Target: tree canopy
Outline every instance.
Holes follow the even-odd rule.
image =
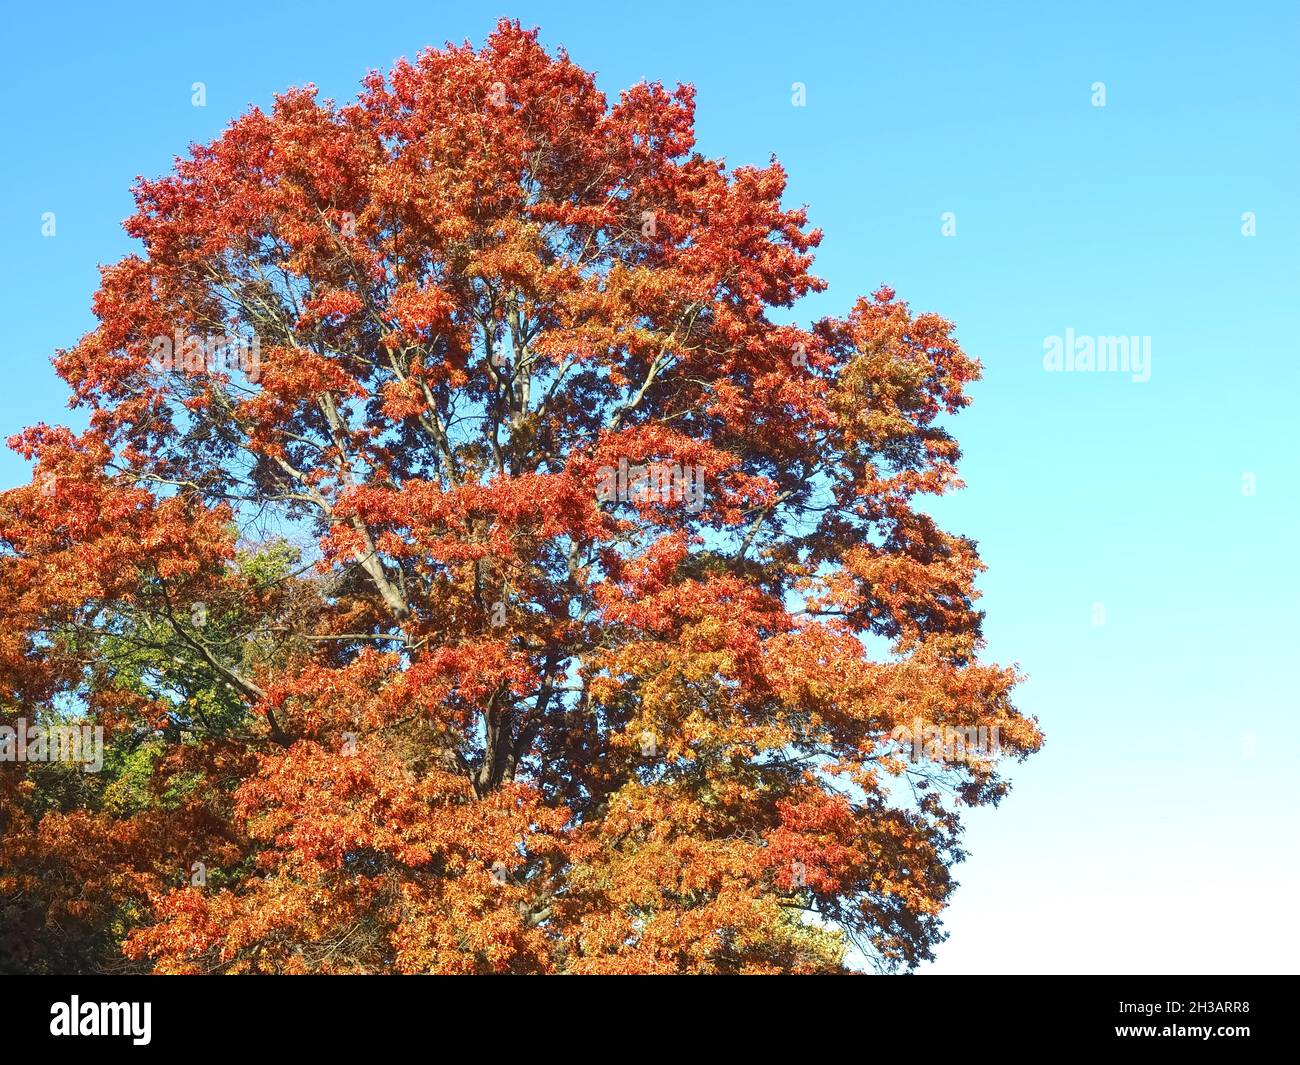
[[[1039,728],[1011,704],[1016,670],[982,661],[976,544],[939,528],[918,500],[957,488],[958,445],[947,428],[979,370],[940,316],[914,313],[886,287],[805,328],[772,319],[827,283],[810,272],[820,233],[783,201],[782,167],[728,167],[695,151],[693,89],[640,83],[610,102],[585,70],[504,20],[481,48],[451,45],[367,77],[356,100],[338,106],[307,86],[243,115],[159,180],[139,180],[127,229],[141,250],[102,270],[94,329],[55,362],[91,422],[84,433],[41,424],[10,440],[33,464],[33,482],[0,494],[0,722],[85,720],[104,730],[104,769],[39,759],[0,761],[0,969],[30,971],[529,973],[826,972],[911,968],[932,954],[961,853],[960,807],[996,803],[1006,790],[1005,765],[1039,748]],[[947,755],[929,739],[982,730],[996,743]]]

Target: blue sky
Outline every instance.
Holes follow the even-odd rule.
[[[999,810],[973,815],[947,942],[927,972],[1296,972],[1299,947],[1300,700],[1295,691],[1300,493],[1293,449],[1300,341],[1300,5],[1294,2],[1070,5],[919,3],[577,5],[464,1],[448,4],[134,4],[121,15],[99,4],[16,5],[0,48],[0,131],[8,151],[0,175],[5,388],[0,389],[0,436],[39,420],[79,422],[47,360],[89,328],[97,267],[133,250],[121,228],[134,175],[160,175],[190,142],[211,140],[230,118],[286,87],[311,81],[335,99],[353,95],[364,72],[448,39],[481,41],[501,14],[519,18],[594,71],[608,94],[643,78],[697,85],[699,148],[734,165],[779,157],[790,173],[789,203],[805,203],[826,234],[816,266],[831,288],[799,306],[801,320],[843,311],[885,281],[918,309],[941,312],[986,368],[973,405],[956,420],[968,489],[935,505],[947,525],[980,541],[990,658],[1019,663],[1029,677],[1018,700],[1047,730],[1045,751],[1014,771],[1015,789]],[[1044,341],[1066,335],[1150,337],[1151,375],[1044,371]],[[23,462],[0,455],[0,489],[28,479]],[[206,83],[207,107],[191,106],[192,82]],[[53,211],[57,236],[42,237],[42,213]],[[792,106],[793,83],[806,85],[806,107]],[[955,214],[956,235],[943,236],[943,213]],[[1254,213],[1256,236],[1242,235],[1245,213]]]

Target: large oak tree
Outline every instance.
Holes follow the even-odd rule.
[[[999,765],[1038,749],[1041,734],[1009,701],[1016,671],[981,661],[975,544],[938,528],[916,499],[955,488],[958,447],[945,426],[979,371],[939,316],[912,313],[887,287],[804,329],[770,317],[826,284],[809,271],[820,234],[783,203],[781,166],[727,168],[693,150],[693,90],[641,83],[610,104],[587,72],[505,21],[480,49],[448,46],[368,77],[357,100],[340,107],[303,88],[245,114],[160,180],[139,182],[128,230],[142,250],[103,270],[94,330],[55,362],[92,421],[85,434],[39,425],[11,441],[34,465],[33,483],[0,495],[0,718],[10,725],[84,715],[107,731],[102,773],[52,762],[0,763],[0,965],[8,969],[151,968],[164,972],[808,972],[911,967],[932,954],[960,852],[959,806],[995,803],[1007,789]],[[999,730],[1000,754],[918,758],[898,730]]]

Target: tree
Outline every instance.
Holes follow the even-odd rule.
[[[84,434],[38,425],[10,442],[35,463],[33,483],[0,495],[0,705],[7,721],[85,718],[106,730],[102,773],[34,763],[0,763],[0,896],[10,968],[150,967],[163,972],[831,972],[859,965],[909,968],[931,955],[960,852],[959,806],[996,803],[1008,786],[999,766],[1038,749],[1040,731],[1010,703],[1016,671],[980,661],[976,544],[940,529],[915,500],[955,488],[959,449],[944,425],[979,372],[939,316],[913,313],[887,287],[805,330],[768,317],[826,284],[809,272],[820,233],[784,206],[781,166],[728,169],[693,150],[693,89],[641,83],[609,104],[587,72],[504,20],[481,49],[448,46],[368,77],[357,100],[340,107],[303,88],[245,114],[159,181],[140,180],[128,229],[143,250],[103,270],[94,330],[55,362],[92,421]]]

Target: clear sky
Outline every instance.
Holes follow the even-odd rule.
[[[696,84],[700,150],[739,165],[778,157],[790,171],[790,204],[806,203],[826,235],[816,266],[831,288],[797,308],[803,320],[846,311],[855,297],[887,281],[917,309],[943,313],[986,368],[973,405],[956,420],[968,488],[935,506],[948,527],[976,537],[989,570],[982,579],[990,658],[1022,665],[1021,706],[1041,719],[1049,744],[1014,773],[1015,789],[999,809],[973,816],[947,943],[925,972],[1300,971],[1300,698],[1296,693],[1300,484],[1294,453],[1300,317],[1300,13],[1297,2],[1016,4],[926,3],[400,3],[134,3],[117,10],[97,2],[6,5],[0,60],[2,364],[0,436],[39,420],[79,422],[47,360],[89,328],[97,267],[133,250],[121,228],[134,175],[158,176],[190,142],[211,140],[230,118],[288,86],[314,81],[328,97],[350,98],[365,72],[449,39],[481,41],[502,14],[539,26],[547,46],[564,45],[610,95],[642,78]],[[1046,372],[1045,345],[1065,336],[1150,338],[1150,380],[1119,372]],[[28,469],[9,452],[0,457],[0,488],[27,480]],[[191,106],[194,81],[206,83],[206,107]],[[55,212],[56,236],[42,236],[43,213]],[[805,85],[806,106],[792,105],[793,83]]]

